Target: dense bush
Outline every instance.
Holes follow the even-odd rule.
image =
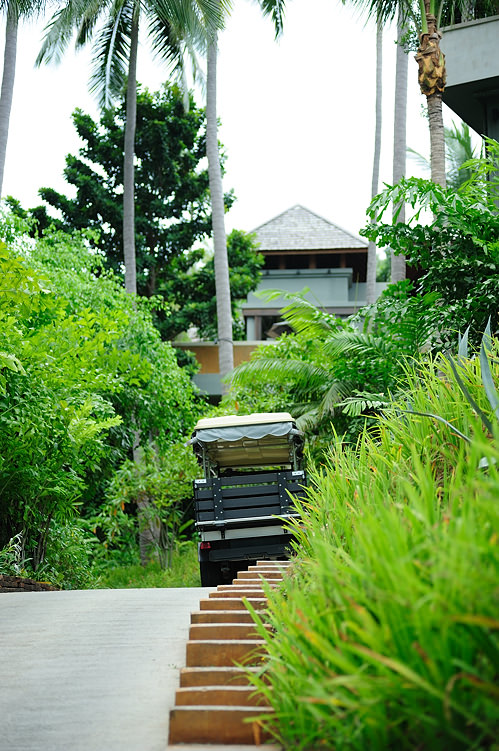
[[[303,509],[303,527],[297,527],[296,562],[281,591],[269,593],[271,636],[262,627],[261,634],[267,641],[269,660],[257,683],[276,711],[266,722],[287,749],[405,750],[493,749],[497,739],[497,675],[499,651],[497,611],[499,459],[499,409],[496,390],[499,373],[496,342],[490,374],[496,381],[495,387],[477,358],[455,362],[459,378],[474,401],[473,408],[444,356],[407,372],[408,398],[397,402],[377,422],[377,432],[364,432],[356,450],[338,443],[312,477],[312,487]],[[484,428],[481,412],[493,429]]]

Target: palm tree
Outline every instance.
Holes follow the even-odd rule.
[[[207,152],[212,211],[212,221],[214,248],[215,282],[217,305],[217,327],[219,358],[219,371],[222,378],[232,371],[234,366],[232,332],[232,320],[229,265],[227,256],[222,179],[218,141],[217,112],[216,98],[217,94],[217,33],[215,28],[208,40],[207,55],[207,89],[206,108],[207,130]],[[274,22],[276,37],[282,32],[282,26],[285,0],[257,0],[264,15],[271,15]],[[227,12],[230,6],[228,1],[223,9],[221,0],[217,0],[219,9]]]
[[[399,6],[397,21],[397,37],[395,83],[394,129],[393,150],[393,161],[392,184],[398,183],[406,175],[407,102],[408,74],[408,55],[404,49],[403,40],[406,29],[406,23],[403,9]],[[406,277],[406,265],[405,256],[391,252],[390,279],[392,283],[403,281]],[[399,210],[398,219],[401,223],[405,221],[405,205],[398,207],[393,205],[393,216]]]
[[[94,69],[91,81],[91,90],[98,95],[101,106],[109,106],[113,100],[121,95],[126,81],[126,116],[124,148],[123,239],[124,244],[125,286],[129,293],[136,294],[135,230],[134,213],[134,149],[136,110],[136,69],[140,19],[142,15],[148,22],[148,31],[154,52],[179,74],[182,70],[185,47],[202,49],[207,33],[221,24],[221,14],[214,0],[69,0],[63,8],[55,13],[47,28],[45,39],[37,60],[37,64],[58,60],[76,31],[76,48],[82,47],[91,40],[97,24],[103,22],[94,42]]]
[[[459,125],[453,122],[452,127],[444,127],[447,172],[446,177],[447,187],[455,191],[458,190],[460,186],[469,181],[472,176],[472,168],[469,166],[462,166],[473,159],[477,159],[479,155],[477,149],[473,143],[469,126],[464,122]],[[425,171],[430,172],[430,163],[428,159],[419,153],[410,148],[407,149],[409,154],[418,164]]]
[[[383,26],[379,21],[377,24],[376,43],[376,101],[375,110],[376,114],[375,121],[375,141],[372,178],[371,200],[377,195],[379,186],[380,157],[381,149],[382,107],[382,56]],[[376,295],[376,281],[377,263],[376,246],[373,241],[369,241],[368,250],[366,288],[366,300],[367,304],[375,303]]]
[[[431,179],[442,186],[446,187],[444,128],[442,110],[442,96],[445,86],[446,79],[445,58],[440,49],[440,40],[442,35],[439,29],[440,16],[444,0],[420,0],[420,11],[421,23],[420,44],[415,58],[418,64],[418,78],[422,94],[426,95],[429,121],[431,156]]]
[[[42,0],[0,0],[0,10],[6,14],[6,23],[3,70],[0,98],[0,197],[2,192],[6,153],[8,137],[10,117],[14,86],[16,65],[18,25],[20,19],[40,12],[44,4]]]

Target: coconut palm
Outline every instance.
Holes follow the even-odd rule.
[[[376,19],[378,29],[386,23],[392,21],[397,15],[397,44],[395,78],[395,100],[393,154],[393,181],[398,182],[405,174],[406,143],[407,81],[407,56],[403,43],[406,27],[408,12],[406,0],[397,1],[393,0],[349,0],[356,6],[367,12],[368,16]],[[403,281],[406,275],[405,260],[403,256],[395,256],[392,252],[391,257],[391,282]],[[369,266],[369,254],[376,253],[371,242],[368,249],[367,301],[373,303],[374,285],[371,278],[375,271],[375,267],[373,261]],[[377,189],[377,180],[375,186],[374,181],[377,155],[375,150],[375,160],[373,168],[373,191]],[[376,125],[376,132],[378,129],[378,119]],[[379,131],[382,125],[379,121]]]
[[[376,71],[375,140],[372,177],[371,200],[377,195],[379,187],[380,155],[381,151],[382,107],[382,53],[383,27],[381,23],[377,23],[376,44]],[[366,288],[366,301],[369,305],[374,302],[376,298],[376,281],[377,263],[376,246],[373,241],[369,241],[368,248]]]
[[[15,77],[17,50],[18,25],[21,18],[32,16],[42,11],[44,4],[43,0],[0,0],[0,11],[4,12],[6,17],[6,23],[3,72],[0,96],[0,196],[2,192],[6,153],[11,109]]]
[[[229,265],[227,256],[222,179],[218,142],[217,113],[216,99],[217,93],[217,35],[216,30],[210,35],[207,51],[207,85],[206,89],[207,151],[212,213],[212,222],[214,249],[215,281],[217,305],[217,329],[219,360],[219,371],[222,378],[232,371],[234,363],[233,357],[232,320]],[[284,0],[257,0],[264,15],[270,15],[274,22],[276,37],[282,32]],[[229,2],[221,9],[228,13]]]
[[[55,13],[47,28],[44,43],[37,59],[37,64],[59,59],[76,31],[76,48],[82,47],[93,39],[94,65],[90,89],[98,96],[101,106],[105,107],[122,94],[126,80],[126,116],[124,148],[123,240],[124,244],[125,286],[128,292],[136,293],[135,233],[134,210],[134,150],[136,107],[136,72],[139,29],[144,18],[148,25],[148,34],[154,53],[165,61],[178,75],[182,71],[185,48],[201,50],[206,43],[206,32],[221,24],[221,10],[225,5],[225,0],[69,0],[64,7]],[[99,25],[98,33],[93,34]]]

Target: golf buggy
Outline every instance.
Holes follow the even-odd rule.
[[[297,519],[299,515],[293,504],[293,499],[304,495],[305,475],[303,468],[303,436],[289,413],[257,413],[245,416],[228,416],[200,420],[195,427],[190,442],[203,472],[203,478],[194,481],[194,499],[196,527],[200,535],[199,560],[202,586],[215,586],[231,579],[236,573],[258,559],[286,559],[289,555],[292,535],[285,525],[286,520]]]

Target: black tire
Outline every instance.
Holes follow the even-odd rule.
[[[206,587],[212,587],[217,586],[222,583],[222,572],[219,564],[209,561],[200,561],[200,570],[201,586]]]

